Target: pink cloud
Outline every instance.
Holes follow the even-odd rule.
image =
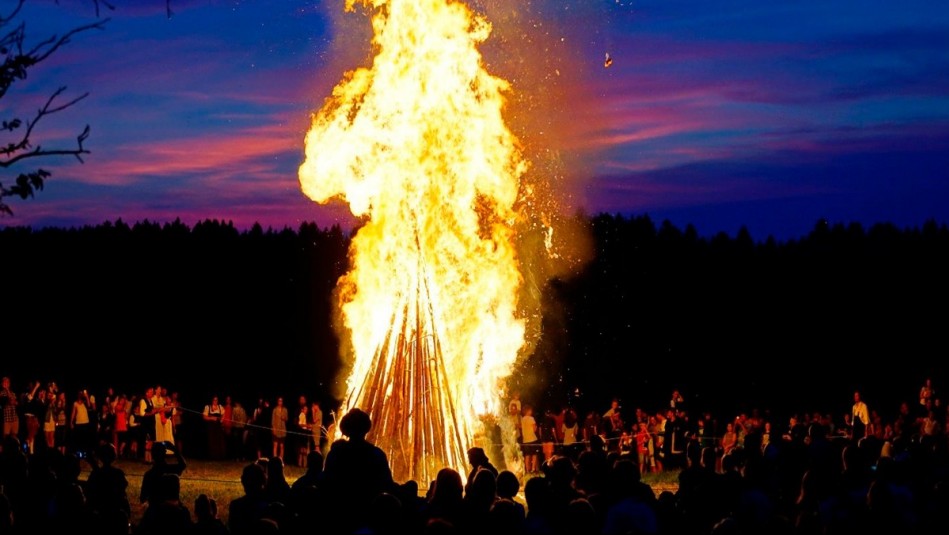
[[[312,222],[322,227],[338,224],[344,228],[352,228],[356,221],[345,204],[337,202],[322,205],[312,202],[296,188],[277,188],[264,191],[257,186],[252,194],[237,198],[205,194],[191,190],[181,191],[161,188],[157,195],[149,196],[138,194],[132,197],[123,194],[123,189],[93,189],[65,199],[56,199],[42,193],[35,199],[14,205],[14,216],[5,218],[3,223],[10,226],[52,226],[63,227],[88,225],[121,219],[129,223],[147,220],[160,223],[167,223],[179,219],[190,226],[208,219],[232,221],[238,229],[246,230],[256,223],[279,230],[285,227],[296,229],[302,222]]]
[[[261,181],[274,178],[279,173],[274,169],[273,158],[297,150],[302,154],[304,132],[297,124],[274,122],[260,126],[218,131],[211,135],[204,133],[178,138],[146,142],[131,141],[119,144],[103,157],[89,158],[85,165],[71,170],[77,182],[104,185],[125,185],[141,181],[201,174],[203,183],[210,184],[221,181],[230,182],[237,177],[259,176]]]

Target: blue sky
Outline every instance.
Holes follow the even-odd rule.
[[[859,1],[643,0],[469,1],[495,28],[483,49],[487,69],[512,82],[511,123],[539,170],[548,171],[568,210],[648,215],[658,222],[668,219],[680,227],[692,222],[703,236],[747,226],[755,238],[794,238],[806,234],[821,217],[833,222],[917,226],[928,220],[949,221],[949,3],[932,1]],[[84,165],[68,158],[44,160],[38,164],[54,173],[45,190],[28,202],[11,201],[15,216],[0,218],[0,225],[69,226],[115,221],[231,219],[237,226],[296,227],[303,221],[351,224],[345,204],[316,205],[300,192],[296,171],[303,158],[303,140],[310,118],[346,70],[370,63],[368,19],[364,12],[343,13],[343,1],[266,1],[172,0],[173,17],[166,17],[164,0],[117,1],[103,30],[83,33],[17,83],[0,103],[3,115],[25,117],[62,84],[67,98],[89,92],[85,101],[43,122],[35,137],[45,147],[68,144],[86,123],[92,127]],[[95,20],[93,1],[32,0],[21,14],[31,41]],[[4,183],[26,166],[5,170]],[[605,53],[612,55],[613,65],[604,68]]]

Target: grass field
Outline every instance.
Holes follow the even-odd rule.
[[[188,459],[187,467],[181,478],[181,501],[193,513],[195,499],[203,493],[217,501],[220,518],[226,523],[230,501],[242,495],[243,491],[240,482],[241,471],[247,462],[194,460]],[[115,465],[123,469],[129,482],[128,493],[132,511],[131,521],[134,526],[138,524],[146,506],[139,501],[142,477],[150,465],[139,461],[119,460]],[[678,472],[665,472],[657,474],[648,474],[643,477],[644,481],[652,486],[657,494],[663,490],[676,490]],[[291,484],[304,473],[304,469],[296,466],[284,466],[287,479]],[[84,466],[82,480],[88,476],[88,466]]]

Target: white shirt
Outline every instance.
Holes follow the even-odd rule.
[[[854,421],[859,420],[864,425],[868,425],[870,422],[869,412],[866,403],[861,400],[856,402],[853,406],[852,416]]]
[[[87,408],[84,404],[76,402],[74,406],[76,410],[76,414],[74,423],[77,425],[86,424],[90,423]]]

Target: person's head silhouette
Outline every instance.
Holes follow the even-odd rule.
[[[359,440],[364,440],[371,427],[371,420],[368,414],[358,408],[353,408],[342,417],[339,424],[342,434],[352,439]]]

